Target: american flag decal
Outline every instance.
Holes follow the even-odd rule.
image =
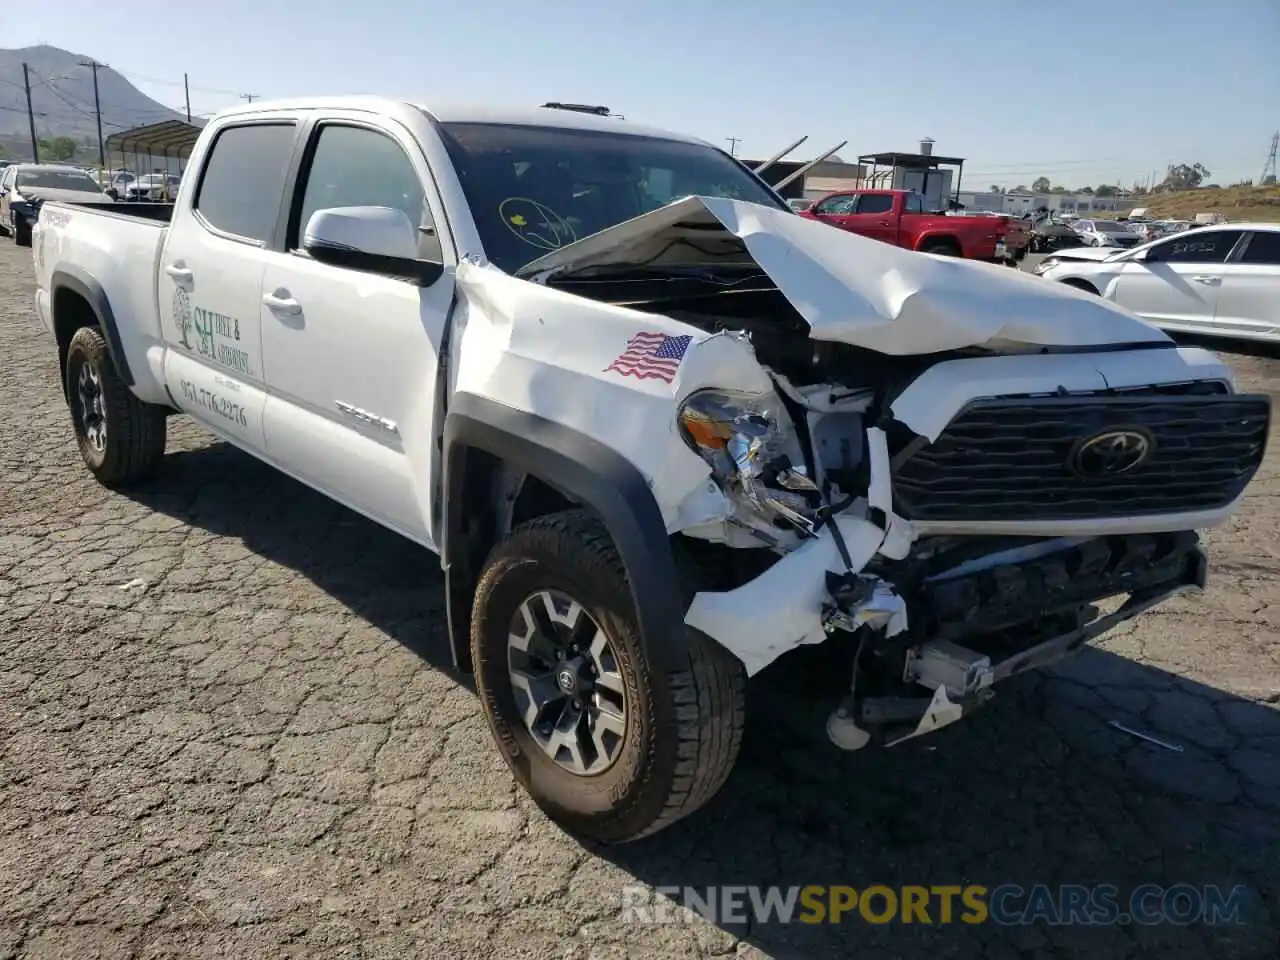
[[[631,337],[621,355],[605,368],[604,372],[615,371],[624,376],[633,376],[639,379],[658,379],[671,383],[693,338],[687,335],[670,336],[659,333],[638,333]]]

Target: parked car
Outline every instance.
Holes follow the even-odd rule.
[[[1140,237],[1124,224],[1109,220],[1095,219],[1079,219],[1072,222],[1072,227],[1085,246],[1125,248],[1134,246],[1140,242]]]
[[[125,184],[121,194],[121,199],[127,201],[154,201],[165,202],[172,201],[176,196],[180,183],[180,177],[176,175],[156,174],[148,174],[134,179]]]
[[[804,218],[718,146],[610,118],[550,109],[453,111],[388,100],[329,98],[253,104],[219,114],[201,131],[189,168],[200,184],[147,217],[52,201],[43,207],[35,239],[36,309],[64,386],[79,454],[99,482],[118,487],[154,474],[165,450],[166,416],[180,410],[232,444],[441,555],[449,642],[459,670],[474,671],[482,710],[511,773],[556,820],[597,841],[624,841],[652,834],[697,809],[725,783],[742,738],[746,679],[801,644],[839,643],[849,655],[848,696],[831,706],[827,735],[845,750],[901,742],[958,720],[989,700],[999,680],[1058,659],[1162,600],[1204,584],[1206,561],[1196,531],[1226,521],[1262,460],[1270,399],[1235,393],[1230,370],[1209,350],[1177,350],[1166,335],[1106,301],[986,264],[918,255]],[[1129,600],[1104,615],[1097,605],[1110,596]]]
[[[1069,246],[1079,244],[1081,238],[1072,228],[1069,221],[1057,216],[1049,215],[1031,222],[1030,251],[1038,253],[1052,250],[1064,245]]]
[[[1280,341],[1280,224],[1233,224],[1222,227],[1198,228],[1170,236],[1123,253],[1092,248],[1061,252],[1036,265],[1037,274],[1102,296],[1166,330],[1271,341]]]
[[[856,234],[919,252],[1013,264],[1025,257],[1029,244],[1029,235],[1025,222],[1008,215],[939,214],[926,212],[923,197],[915,192],[903,190],[864,190],[829,194],[800,215]]]
[[[47,200],[62,200],[96,202],[109,201],[95,180],[83,171],[72,167],[48,164],[30,164],[20,163],[7,166],[0,175],[0,227],[21,246],[30,246],[32,227],[36,220],[40,205]]]

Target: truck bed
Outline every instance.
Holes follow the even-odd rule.
[[[143,219],[167,224],[171,220],[174,208],[174,203],[135,202],[74,202],[58,201],[62,205],[113,215]]]
[[[140,398],[152,403],[169,402],[159,379],[146,373],[151,369],[147,351],[163,345],[157,290],[160,259],[173,210],[173,204],[113,202],[77,203],[50,201],[41,206],[34,238],[34,261],[37,285],[36,302],[40,319],[53,334],[51,291],[55,284],[55,273],[61,266],[74,265],[73,293],[90,303],[107,302],[115,318],[129,318],[116,326],[115,362],[125,370]]]

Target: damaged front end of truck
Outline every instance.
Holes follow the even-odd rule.
[[[543,325],[570,300],[599,313],[600,327],[646,320],[692,340],[671,383],[635,382],[633,413],[600,437],[634,461],[649,478],[669,531],[693,579],[685,622],[730,650],[753,675],[793,648],[834,639],[854,654],[848,694],[831,712],[827,733],[842,748],[895,743],[952,723],[991,697],[994,684],[1017,673],[1053,662],[1156,603],[1205,584],[1206,556],[1195,531],[1221,523],[1235,508],[1264,455],[1270,412],[1268,397],[1236,394],[1228,370],[1207,351],[1179,348],[1160,332],[1104,301],[996,267],[909,253],[787,214],[732,200],[688,198],[549,254],[519,272],[542,289],[518,308],[502,302],[504,289],[460,273],[460,284],[482,312],[517,314]],[[615,388],[602,364],[583,363],[577,403],[591,403],[592,383]],[[520,404],[572,409],[530,374]],[[504,350],[520,338],[507,326]]]

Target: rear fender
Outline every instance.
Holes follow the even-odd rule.
[[[67,346],[76,330],[90,322],[101,329],[117,374],[126,386],[134,387],[135,379],[121,340],[117,321],[109,300],[101,285],[87,274],[73,266],[62,266],[55,270],[50,280],[50,300],[54,329],[58,344],[60,369],[64,366]]]

